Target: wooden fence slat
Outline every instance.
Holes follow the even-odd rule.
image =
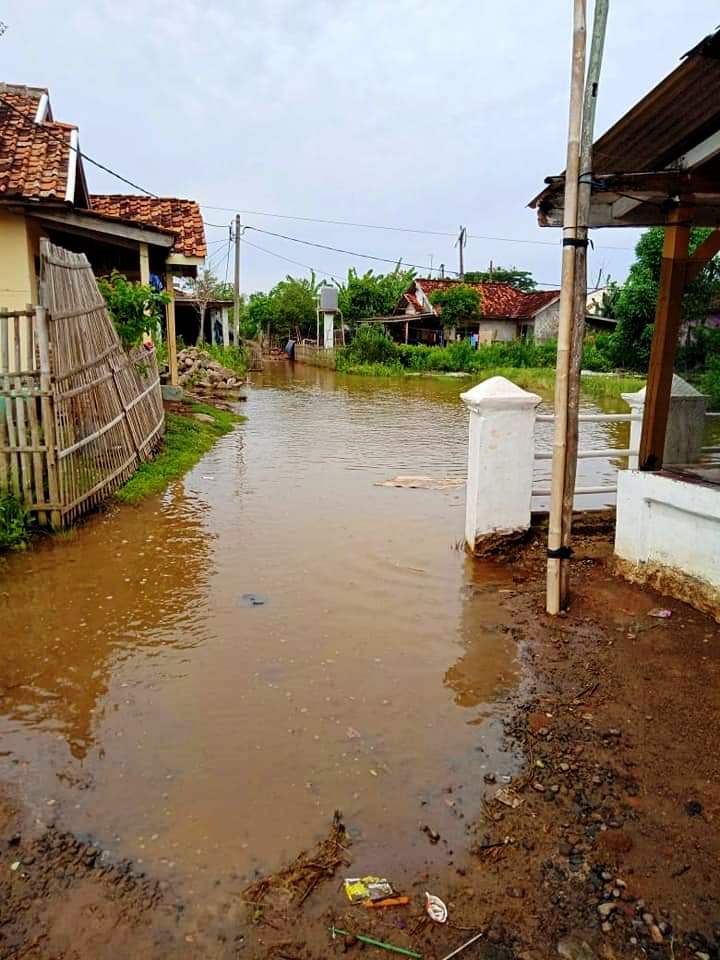
[[[11,369],[10,342],[9,329],[12,315],[5,313],[0,319],[0,356],[2,360],[3,367],[2,388],[4,394],[11,390],[11,380],[9,374]],[[12,447],[18,446],[14,420],[14,405],[12,400],[4,400],[4,411],[5,431],[8,445]],[[9,486],[16,496],[20,496],[19,453],[10,453],[8,457],[8,465],[6,473],[10,475]]]

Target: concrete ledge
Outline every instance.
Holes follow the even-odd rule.
[[[609,561],[608,566],[613,572],[634,583],[649,586],[661,593],[686,603],[698,610],[711,616],[720,624],[720,589],[673,568],[651,563],[633,563],[615,556]]]
[[[630,579],[649,584],[714,616],[720,608],[720,487],[714,484],[688,481],[679,476],[631,470],[618,472],[618,487],[615,553],[618,560],[618,571]]]
[[[478,558],[484,558],[501,557],[508,553],[512,553],[520,546],[532,537],[530,527],[513,530],[498,530],[487,533],[477,538],[473,548],[469,553]]]
[[[182,387],[168,384],[162,384],[161,389],[162,399],[166,401],[179,402],[183,400],[184,391]]]
[[[334,350],[326,349],[318,349],[314,344],[296,344],[294,348],[294,358],[296,362],[332,369],[336,369],[336,358]]]

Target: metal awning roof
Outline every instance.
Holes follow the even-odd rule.
[[[700,226],[720,226],[720,28],[685,54],[680,65],[634,106],[593,144],[593,188],[590,226],[648,226],[665,224],[673,198],[681,195],[694,197],[693,222]],[[564,179],[562,175],[546,178],[547,187],[528,204],[537,211],[540,226],[562,226]]]

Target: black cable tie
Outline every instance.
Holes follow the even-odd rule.
[[[570,246],[578,248],[587,248],[590,241],[586,238],[563,238],[562,242],[562,246]]]
[[[572,548],[568,546],[561,546],[560,548],[556,549],[547,548],[547,557],[553,559],[570,559],[573,554]]]

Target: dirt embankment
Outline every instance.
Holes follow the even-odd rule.
[[[524,747],[528,767],[512,784],[490,783],[490,788],[509,789],[515,808],[493,799],[468,831],[468,850],[443,872],[417,877],[410,906],[380,911],[342,905],[339,863],[352,861],[352,847],[335,846],[332,865],[308,855],[309,885],[293,874],[293,887],[264,907],[238,891],[236,909],[200,935],[188,919],[197,905],[179,903],[163,885],[105,860],[102,851],[52,829],[37,833],[25,829],[13,804],[0,808],[0,957],[275,957],[285,960],[327,957],[336,952],[383,954],[350,940],[329,941],[328,926],[334,923],[440,959],[481,929],[485,936],[462,956],[492,960],[543,960],[558,953],[569,960],[652,957],[656,960],[716,960],[720,943],[720,714],[720,633],[715,623],[692,609],[611,577],[603,562],[604,546],[590,540],[574,570],[575,594],[571,613],[554,621],[544,615],[544,564],[539,543],[515,560],[517,589],[502,600],[513,612],[513,631],[521,635],[528,680],[506,720],[507,744]],[[421,895],[428,888],[448,903],[451,922],[441,927],[424,918]],[[670,617],[653,616],[654,607],[672,610]]]

